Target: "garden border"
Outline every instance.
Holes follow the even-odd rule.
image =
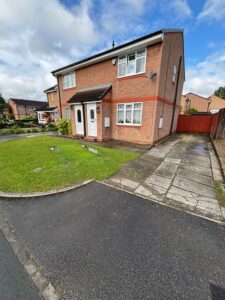
[[[93,179],[92,179],[81,182],[80,184],[76,184],[62,188],[51,190],[44,192],[25,193],[4,192],[0,191],[0,197],[3,198],[29,198],[45,196],[52,195],[56,194],[61,193],[75,189],[88,184],[94,181]]]

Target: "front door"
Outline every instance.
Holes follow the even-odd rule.
[[[97,135],[97,127],[96,110],[96,103],[92,104],[87,104],[87,113],[88,129],[88,136],[92,136],[96,137]]]
[[[82,105],[76,105],[75,108],[75,118],[76,134],[83,135],[84,135],[84,131],[83,116],[83,109]]]

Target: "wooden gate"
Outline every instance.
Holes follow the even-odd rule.
[[[177,126],[177,132],[183,132],[202,133],[210,133],[212,124],[213,118],[214,115],[208,114],[193,114],[191,115],[179,115]]]

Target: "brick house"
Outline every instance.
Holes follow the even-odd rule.
[[[213,95],[208,98],[210,103],[209,106],[209,110],[211,113],[215,113],[219,111],[221,109],[225,108],[225,99],[223,99],[217,96]]]
[[[221,98],[214,95],[211,96],[207,98],[190,92],[186,94],[181,96],[181,114],[186,112],[191,108],[197,109],[198,112],[208,112],[215,113],[219,111],[219,109],[225,108],[225,100]]]
[[[24,117],[29,116],[36,116],[36,109],[39,108],[39,107],[47,104],[47,102],[34,100],[17,99],[13,98],[9,98],[8,103],[9,107],[9,111],[13,114],[16,120],[18,120]]]
[[[180,105],[184,79],[184,55],[183,32],[179,30],[160,30],[127,43],[53,71],[52,74],[57,78],[58,86],[59,105],[61,109],[62,116],[65,117],[66,112],[70,111],[71,115],[73,136],[89,140],[104,141],[112,139],[116,140],[149,145],[167,136],[176,130],[177,120],[180,110]]]
[[[208,112],[209,104],[209,99],[196,94],[191,92],[181,96],[181,113],[186,113],[190,108],[194,108],[195,109],[199,112]]]
[[[40,107],[36,110],[38,118],[38,123],[44,125],[44,124],[55,123],[59,117],[60,107],[59,108],[58,90],[58,86],[56,85],[53,86],[45,90],[44,92],[47,96],[47,101],[45,105]]]

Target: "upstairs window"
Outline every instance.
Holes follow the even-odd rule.
[[[137,74],[146,72],[145,71],[146,55],[146,49],[143,49],[138,51],[119,57],[118,64],[118,77],[120,77]]]
[[[174,63],[173,71],[172,82],[175,83],[177,70],[176,66]]]
[[[63,75],[63,87],[64,89],[72,87],[75,87],[76,85],[76,81],[75,74],[76,73],[73,72]]]

